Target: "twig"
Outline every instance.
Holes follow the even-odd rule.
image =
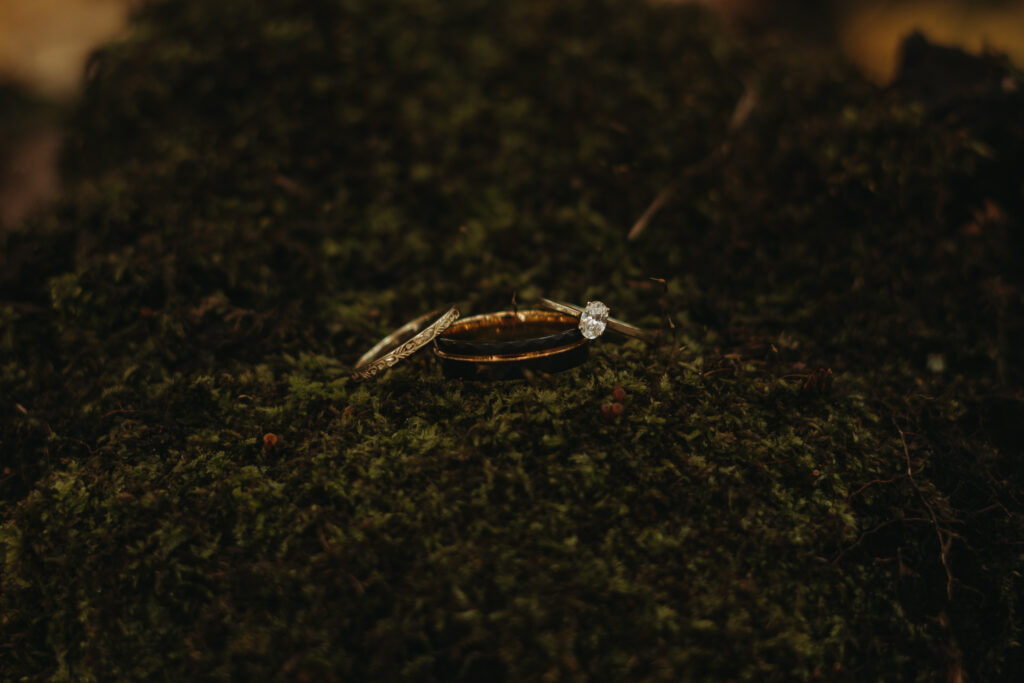
[[[907,476],[922,502],[928,511],[936,533],[939,544],[941,561],[947,577],[947,598],[952,601],[953,577],[948,561],[948,555],[953,536],[944,539],[942,530],[933,507],[927,500],[913,476],[911,460],[908,447],[904,433],[893,418],[893,424],[899,434],[901,441],[907,465]]]
[[[714,164],[724,159],[731,152],[729,142],[724,142],[701,160],[684,169],[680,177],[661,191],[634,224],[627,235],[627,241],[635,240],[661,208],[671,199],[676,190],[682,182],[702,173]],[[747,83],[746,87],[734,107],[728,126],[729,133],[734,133],[744,126],[759,101],[759,89],[751,83]]]
[[[95,453],[94,449],[89,446],[85,441],[75,438],[70,438],[70,436],[68,440],[78,444],[85,448],[89,452],[90,456],[94,455]]]
[[[979,510],[970,513],[971,518],[991,511],[999,508],[1008,518],[1012,517],[1012,513],[1000,502],[998,501]]]
[[[105,418],[117,414],[132,414],[140,412],[130,408],[117,408],[109,411],[100,417]]]
[[[846,497],[848,501],[852,499],[871,486],[877,484],[885,484],[894,482],[896,478],[890,479],[875,479],[867,482]]]
[[[692,164],[684,169],[681,175],[658,194],[652,202],[634,224],[627,235],[627,241],[635,240],[661,208],[671,199],[674,193],[683,182],[699,175],[726,157],[730,153],[731,148],[728,142],[724,142],[699,161]]]
[[[635,240],[644,229],[656,213],[669,201],[677,186],[681,183],[681,179],[677,179],[660,192],[633,225],[627,236],[628,241]]]

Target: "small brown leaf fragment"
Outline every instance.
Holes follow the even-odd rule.
[[[833,374],[831,369],[822,367],[811,373],[805,380],[801,388],[801,394],[826,394],[831,390],[833,379]]]
[[[960,228],[961,233],[968,236],[977,236],[982,234],[987,227],[1002,225],[1006,223],[1007,217],[1005,212],[1002,207],[991,199],[985,199],[982,206],[974,211],[971,220]]]

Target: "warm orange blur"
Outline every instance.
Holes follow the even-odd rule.
[[[1024,2],[1016,2],[997,7],[945,0],[920,0],[895,4],[876,1],[852,4],[840,24],[839,31],[844,52],[869,77],[881,83],[889,82],[895,75],[899,46],[904,36],[918,29],[933,42],[958,47],[975,54],[990,50],[1007,54],[1018,64],[1024,64]]]
[[[965,0],[838,0],[833,4],[816,5],[805,0],[646,0],[657,3],[699,3],[721,14],[728,20],[752,31],[782,29],[816,33],[812,38],[837,37],[847,57],[871,79],[884,84],[894,76],[900,42],[909,33],[918,29],[933,41],[977,53],[987,49],[1008,53],[1019,64],[1024,64],[1024,0],[1016,0],[996,6]],[[129,8],[136,0],[0,0],[0,84],[14,80],[46,101],[61,103],[71,102],[80,87],[84,64],[91,50],[116,36],[124,27]],[[0,120],[0,148],[5,148],[0,159],[0,228],[16,224],[58,193],[59,180],[54,169],[61,138],[57,124],[48,121],[19,133],[13,141]]]
[[[848,59],[872,80],[886,84],[894,77],[900,44],[906,36],[917,29],[933,42],[962,49],[975,54],[990,50],[1007,54],[1018,64],[1024,65],[1024,0],[1016,0],[995,5],[964,0],[839,0],[829,5],[819,5],[819,17],[812,17],[801,28],[806,31],[817,20],[828,23],[820,27],[819,35],[834,33]],[[793,0],[649,0],[661,3],[694,3],[712,8],[732,22],[755,28],[773,21],[792,21],[810,3]]]
[[[0,0],[0,80],[14,80],[27,85],[43,96],[60,99],[73,95],[79,84],[85,59],[95,46],[113,37],[124,24],[130,0]]]
[[[933,41],[975,52],[990,49],[1007,53],[1019,63],[1024,65],[1024,0],[992,6],[966,0],[848,0],[835,3],[834,29],[847,56],[872,79],[883,83],[892,78],[896,63],[898,47],[902,38],[915,29],[920,30]],[[1,0],[0,5],[0,81],[15,80],[24,83],[45,97],[61,99],[74,95],[78,86],[85,58],[95,46],[114,37],[123,26],[132,0]],[[648,0],[659,3],[695,3],[705,5],[733,20],[755,25],[773,14],[772,7],[800,6],[788,0]]]

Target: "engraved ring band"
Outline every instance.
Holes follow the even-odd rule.
[[[352,378],[356,380],[366,380],[395,365],[403,359],[412,355],[432,341],[454,323],[460,314],[455,306],[441,308],[410,321],[384,338],[357,360],[353,368]]]

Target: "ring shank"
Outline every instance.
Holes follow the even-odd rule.
[[[396,364],[401,360],[413,354],[431,341],[454,323],[459,316],[459,312],[455,305],[434,310],[407,323],[390,334],[380,341],[358,359],[353,368],[352,377],[358,380],[367,379]]]
[[[654,332],[641,329],[618,319],[609,317],[606,322],[607,327],[623,335],[649,342],[653,341],[655,334]],[[552,310],[560,312],[574,317],[578,321],[584,310],[583,307],[563,302],[553,300],[545,298],[541,298],[541,305]]]

